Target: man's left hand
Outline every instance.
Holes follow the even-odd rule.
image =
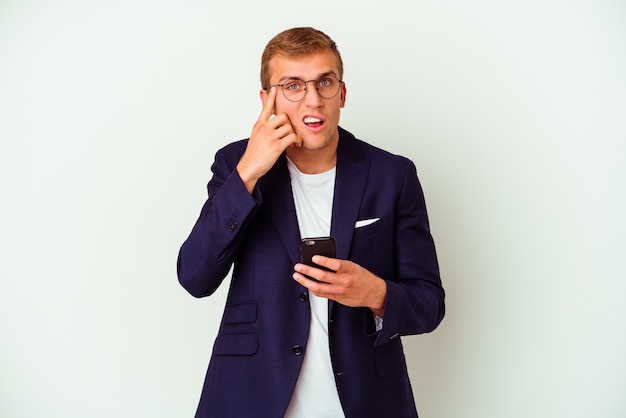
[[[315,255],[312,260],[316,264],[334,270],[331,272],[299,263],[294,266],[295,272],[292,276],[295,280],[317,296],[327,298],[351,307],[368,307],[373,313],[382,318],[386,299],[386,282],[369,271],[354,262]],[[312,277],[318,281],[308,279],[305,275]]]

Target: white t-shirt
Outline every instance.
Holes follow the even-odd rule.
[[[328,330],[328,299],[320,298],[309,292],[309,298],[311,310],[310,330],[307,344],[304,354],[303,363],[291,401],[284,418],[340,418],[345,417],[339,398],[330,357]],[[336,168],[319,174],[303,174],[289,159],[288,165],[298,222],[302,238],[311,237],[328,236],[330,232]]]

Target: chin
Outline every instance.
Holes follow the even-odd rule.
[[[325,148],[332,142],[333,138],[332,133],[328,132],[321,132],[312,134],[308,132],[300,137],[303,138],[302,148],[311,151],[320,150]]]
[[[327,138],[316,138],[312,139],[304,139],[303,141],[302,148],[309,151],[314,151],[321,150],[327,147],[331,141]]]

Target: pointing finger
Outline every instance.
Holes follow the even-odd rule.
[[[271,87],[261,113],[258,120],[264,121],[268,121],[271,119],[271,115],[275,113],[274,106],[275,108],[275,101],[277,92],[277,88],[275,87]]]

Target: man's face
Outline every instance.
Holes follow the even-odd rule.
[[[300,102],[294,102],[287,100],[280,88],[276,95],[275,108],[275,114],[283,113],[287,115],[297,136],[302,139],[302,149],[310,151],[324,150],[330,147],[336,148],[338,141],[338,125],[340,117],[340,110],[345,104],[346,91],[345,84],[341,84],[340,91],[336,96],[330,99],[325,99],[319,96],[314,83],[307,83],[307,88],[305,96]],[[321,76],[333,75],[339,78],[338,68],[335,55],[329,50],[324,50],[307,56],[291,58],[280,55],[273,57],[270,61],[270,84],[282,84],[289,79],[310,80],[318,80]],[[268,96],[268,91],[262,90],[261,96],[264,105]]]

